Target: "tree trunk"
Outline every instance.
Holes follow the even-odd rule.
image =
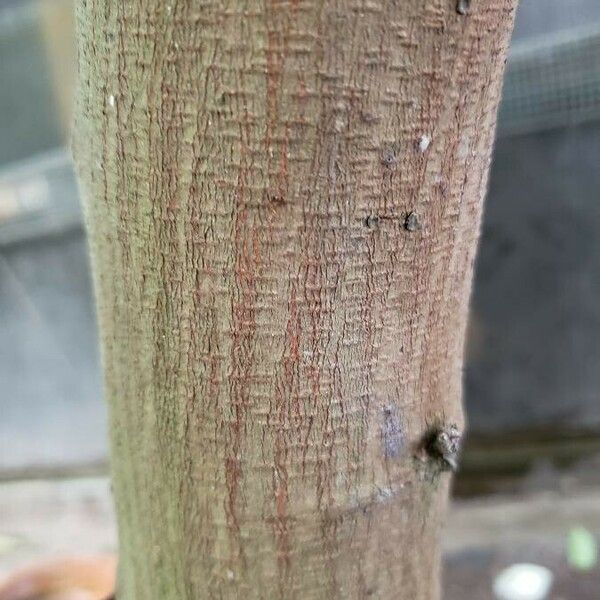
[[[459,432],[462,352],[469,292],[504,62],[516,0],[269,0],[78,0],[79,70],[75,149],[89,233],[99,315],[112,443],[112,469],[120,532],[120,600],[287,599],[433,599],[438,596],[439,534]]]

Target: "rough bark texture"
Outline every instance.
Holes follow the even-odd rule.
[[[430,600],[438,596],[438,534],[450,478],[443,469],[443,444],[423,445],[438,430],[461,424],[460,394],[463,339],[472,271],[502,74],[515,0],[481,0],[457,5],[456,0],[298,0],[294,1],[78,0],[79,82],[75,148],[85,206],[96,285],[111,424],[114,486],[121,538],[119,600],[168,600],[260,598]]]

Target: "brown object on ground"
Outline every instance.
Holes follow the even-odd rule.
[[[0,585],[0,600],[107,600],[114,594],[116,575],[116,556],[100,556],[87,558],[66,558],[29,567],[16,573]]]
[[[274,599],[333,600],[338,599],[431,600],[439,596],[439,539],[454,452],[448,443],[429,454],[423,447],[433,433],[456,426],[456,440],[462,432],[461,395],[463,342],[472,274],[503,70],[516,0],[485,0],[459,16],[455,0],[194,1],[132,0],[125,2],[78,0],[79,75],[74,146],[89,235],[102,340],[107,399],[111,407],[112,467],[120,536],[119,600]]]

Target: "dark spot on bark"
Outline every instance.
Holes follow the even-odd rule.
[[[444,199],[446,199],[448,195],[448,188],[446,184],[447,183],[441,182],[438,185],[438,186],[440,193]]]
[[[366,227],[370,228],[374,228],[378,226],[380,221],[380,217],[376,215],[370,215],[366,217],[365,222],[364,222]]]
[[[279,195],[275,194],[270,196],[269,197],[270,202],[277,205],[281,205],[285,204],[285,198],[283,195]]]
[[[398,161],[397,154],[397,150],[394,146],[389,146],[383,149],[381,157],[381,161],[384,166],[391,169],[395,167]]]
[[[404,227],[407,231],[412,232],[417,231],[421,227],[418,216],[415,212],[409,212],[406,217],[404,223]]]
[[[457,9],[458,14],[462,15],[466,15],[468,14],[470,10],[471,0],[457,0],[456,11]]]
[[[377,122],[380,121],[380,117],[376,114],[364,111],[361,111],[360,114],[362,121],[368,124],[372,124]]]
[[[382,438],[384,454],[386,458],[396,458],[400,453],[404,444],[403,435],[400,419],[394,406],[388,405],[383,408]]]
[[[458,428],[455,424],[454,424],[434,430],[427,438],[426,443],[426,452],[433,458],[438,461],[443,470],[449,470],[456,471],[458,467],[458,461],[462,436]]]

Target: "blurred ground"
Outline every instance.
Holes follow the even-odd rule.
[[[531,562],[546,566],[554,573],[555,581],[549,600],[597,600],[600,587],[600,568],[584,574],[569,567],[566,556],[566,542],[569,531],[575,526],[582,526],[598,536],[600,532],[600,493],[596,488],[565,492],[551,492],[454,502],[450,510],[443,540],[445,562],[443,599],[448,600],[493,600],[492,583],[499,571],[515,562]],[[116,551],[116,535],[109,481],[103,477],[89,478],[4,482],[0,487],[0,579],[16,569],[38,561],[68,555],[82,557]]]
[[[600,587],[600,571],[596,570],[586,573],[576,572],[569,567],[564,558],[564,550],[560,547],[553,547],[532,544],[521,546],[511,546],[487,548],[480,548],[446,556],[442,600],[495,600],[491,587],[494,577],[503,569],[515,563],[531,562],[543,565],[550,569],[554,576],[554,582],[548,600],[598,600]]]

